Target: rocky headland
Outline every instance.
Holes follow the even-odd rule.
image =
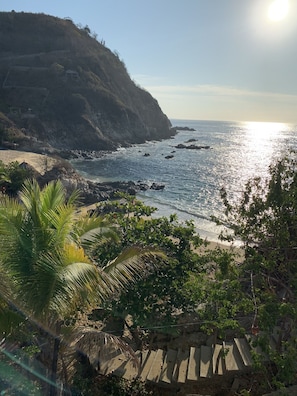
[[[164,189],[162,185],[146,185],[142,183],[94,183],[81,177],[72,167],[69,160],[74,159],[92,160],[120,147],[125,147],[151,140],[160,140],[170,138],[177,133],[155,99],[131,79],[124,63],[117,53],[107,48],[103,40],[97,40],[97,35],[91,32],[89,28],[76,25],[68,18],[62,19],[43,14],[11,12],[0,12],[0,160],[6,163],[9,159],[31,167],[38,181],[43,184],[53,179],[61,179],[68,192],[79,188],[85,205],[114,197],[117,191],[124,191],[134,194],[143,189]]]
[[[107,48],[103,40],[98,40],[88,27],[77,26],[68,18],[62,19],[43,14],[8,12],[0,12],[0,96],[0,140],[5,147],[37,152],[56,152],[71,150],[85,150],[90,151],[113,150],[119,147],[147,141],[168,138],[176,133],[176,129],[171,129],[171,123],[151,94],[137,85],[130,77],[123,61],[118,54]]]

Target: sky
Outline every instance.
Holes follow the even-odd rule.
[[[71,18],[75,24],[86,26],[110,49],[117,52],[125,64],[132,79],[156,98],[162,110],[170,119],[203,120],[259,121],[297,123],[297,0],[106,0],[51,0],[0,0],[0,11],[20,11],[47,14],[63,18]]]

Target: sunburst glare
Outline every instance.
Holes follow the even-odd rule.
[[[244,125],[249,133],[250,134],[259,136],[259,138],[266,138],[271,137],[276,134],[287,129],[287,124],[275,122],[248,122]]]
[[[280,21],[284,19],[288,15],[289,9],[289,1],[287,0],[274,0],[271,4],[268,9],[268,16],[271,21]]]

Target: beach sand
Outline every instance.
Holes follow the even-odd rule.
[[[46,155],[29,152],[20,151],[16,150],[0,150],[0,159],[4,164],[8,164],[16,161],[21,163],[25,162],[32,166],[36,171],[43,175],[47,171],[51,170],[54,165],[57,161],[57,160],[53,158]]]
[[[219,248],[223,250],[229,251],[233,252],[236,256],[236,262],[243,263],[244,259],[245,252],[243,247],[238,245],[233,245],[231,244],[233,243],[208,241],[207,247],[203,245],[196,249],[194,250],[199,254],[204,254],[205,252]]]

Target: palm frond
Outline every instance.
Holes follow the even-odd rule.
[[[1,201],[0,212],[0,232],[2,245],[1,248],[1,258],[5,265],[7,270],[17,271],[17,266],[20,265],[24,266],[26,262],[26,258],[30,257],[32,259],[33,250],[32,239],[32,224],[26,216],[25,216],[23,208],[15,199],[5,199],[5,201]]]
[[[99,228],[92,229],[81,235],[80,240],[81,245],[86,249],[90,247],[96,243],[108,239],[111,241],[115,242],[119,241],[119,237],[117,233],[114,229],[107,227],[97,227]]]
[[[56,180],[49,183],[45,186],[41,192],[40,197],[41,209],[44,213],[50,210],[54,210],[65,203],[65,189],[63,185],[60,180]]]
[[[119,237],[117,228],[112,225],[108,222],[101,216],[96,215],[90,215],[80,216],[77,221],[75,228],[77,239],[77,243],[87,250],[93,247],[95,244],[102,243],[108,239],[113,242],[119,242]]]
[[[73,190],[71,194],[70,195],[67,200],[68,204],[76,207],[80,205],[81,203],[81,195],[79,190]]]
[[[129,358],[133,362],[134,366],[139,368],[139,360],[134,351],[129,345],[120,338],[111,334],[92,328],[87,327],[83,326],[78,328],[75,333],[75,337],[72,341],[71,346],[73,346],[78,350],[89,358],[91,364],[95,365],[96,367],[98,363],[108,361],[113,357],[115,353],[121,353],[125,355],[128,361]]]
[[[24,316],[20,315],[17,311],[14,311],[7,306],[6,304],[4,307],[2,303],[0,306],[0,331],[2,336],[6,337],[9,335],[14,331],[16,331],[19,325],[24,322]]]
[[[97,228],[105,227],[111,225],[101,216],[97,216],[96,214],[92,214],[92,215],[87,214],[85,215],[79,215],[77,219],[76,226],[79,232],[79,235],[82,235],[92,229]]]
[[[1,237],[4,235],[9,235],[11,232],[11,228],[13,228],[20,225],[23,220],[23,208],[17,200],[13,198],[6,196],[2,196],[0,200],[0,229]]]
[[[161,250],[144,249],[138,246],[134,246],[126,249],[114,260],[108,263],[103,269],[103,273],[107,275],[107,281],[109,280],[111,287],[115,287],[116,289],[123,288],[128,284],[136,281],[144,277],[158,265],[158,262],[166,260],[166,255]]]
[[[92,262],[86,254],[84,249],[74,243],[68,243],[66,242],[63,247],[63,260],[61,260],[61,267],[65,267],[73,263],[77,262],[81,262],[90,264]]]
[[[41,193],[40,188],[36,180],[30,181],[32,180],[26,180],[23,185],[22,189],[19,193],[19,197],[27,212],[36,226],[41,224],[40,223],[40,195]]]
[[[6,303],[10,301],[12,293],[13,293],[12,286],[10,280],[7,276],[4,270],[1,265],[0,270],[1,275],[0,280],[0,307],[3,301],[4,302]]]
[[[95,284],[98,278],[97,267],[93,264],[82,262],[76,262],[68,265],[60,275],[67,285],[67,289],[73,294],[77,292],[77,290],[81,290],[85,288],[91,290],[91,286]]]
[[[70,240],[73,232],[74,210],[72,206],[66,205],[61,205],[54,209],[49,210],[45,215],[47,219],[49,228],[52,229],[53,235],[56,243],[61,246],[66,242],[64,241]]]
[[[38,259],[31,271],[20,280],[18,276],[19,294],[19,300],[24,307],[36,317],[40,317],[48,312],[52,299],[55,293],[56,286],[58,279],[57,263],[56,260],[51,257],[47,254],[42,254]]]
[[[91,262],[85,254],[84,250],[74,245],[69,245],[64,247],[60,255],[54,259],[55,261],[60,263],[56,266],[57,276],[54,287],[52,299],[51,310],[55,310],[60,313],[70,311],[79,305],[86,305],[95,298],[95,292],[98,285],[99,276],[97,267]]]

